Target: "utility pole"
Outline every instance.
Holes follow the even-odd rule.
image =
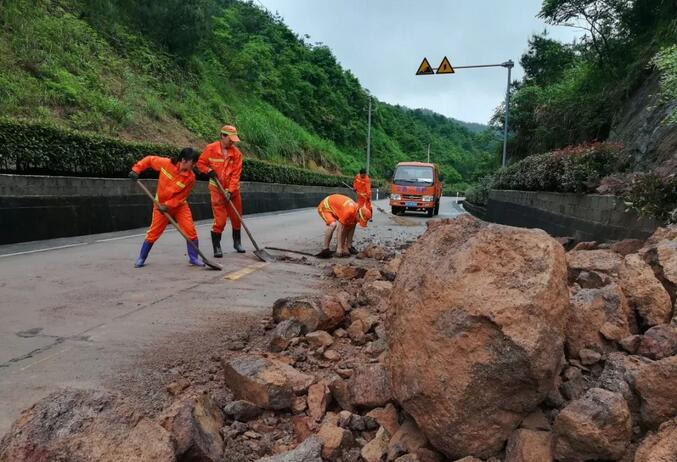
[[[427,154],[427,163],[430,163],[430,143],[428,143]]]
[[[369,100],[368,119],[368,126],[367,149],[367,154],[366,169],[367,175],[369,175],[370,163],[370,155],[371,133],[371,119],[372,103],[371,96]]]
[[[510,91],[511,75],[511,71],[514,66],[514,62],[509,60],[499,64],[470,65],[462,66],[451,66],[446,56],[438,68],[433,68],[429,63],[426,57],[424,58],[416,74],[417,75],[454,74],[456,69],[480,68],[495,67],[503,67],[508,69],[508,76],[505,101],[504,134],[502,160],[502,166],[505,167],[507,160],[507,142],[508,132]]]

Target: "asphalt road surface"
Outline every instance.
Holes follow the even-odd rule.
[[[273,301],[280,297],[313,291],[319,284],[322,271],[318,266],[277,262],[262,265],[251,253],[252,245],[243,237],[248,253],[239,255],[232,250],[228,227],[222,243],[225,252],[222,272],[188,266],[185,255],[186,247],[179,233],[168,229],[154,246],[144,268],[132,267],[146,229],[0,246],[0,425],[0,435],[4,434],[23,409],[61,386],[95,387],[154,341],[170,341],[178,333],[200,333],[217,315],[268,314]],[[321,249],[323,225],[315,209],[246,216],[246,220],[259,244],[316,252]],[[358,227],[356,234],[357,247],[367,242],[392,243],[414,238],[424,232],[427,219],[422,213],[393,218],[385,201],[374,202],[374,219],[366,230]],[[443,198],[438,218],[452,217],[465,212],[452,198]],[[211,257],[210,222],[198,223],[198,231],[205,254]]]

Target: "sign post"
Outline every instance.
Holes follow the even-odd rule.
[[[503,67],[508,69],[508,77],[506,91],[505,106],[503,152],[502,153],[502,166],[505,167],[507,159],[507,144],[509,113],[510,91],[511,75],[511,71],[514,66],[512,59],[499,64],[467,65],[453,67],[446,56],[437,68],[432,68],[426,58],[424,58],[415,75],[453,74],[458,69],[482,68],[493,67]]]

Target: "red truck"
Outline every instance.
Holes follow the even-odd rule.
[[[425,211],[429,217],[439,214],[439,205],[442,194],[442,184],[438,167],[433,163],[410,162],[402,162],[397,165],[391,184],[390,199],[391,210],[393,214],[400,214],[406,211]]]

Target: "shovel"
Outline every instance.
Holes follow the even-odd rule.
[[[161,211],[165,216],[179,232],[182,235],[189,245],[193,246],[200,256],[207,267],[212,268],[210,269],[221,271],[222,267],[209,261],[196,245],[189,238],[179,226],[169,213]],[[153,202],[159,205],[159,203],[143,183],[139,180],[135,181],[140,187],[149,197]]]
[[[240,214],[229,198],[226,191],[223,187],[220,182],[217,178],[213,178],[218,188],[240,221],[248,236],[255,248],[254,255],[259,259],[264,262],[272,262],[277,260],[271,255],[263,249],[259,248],[258,244],[257,244],[245,223]]]

